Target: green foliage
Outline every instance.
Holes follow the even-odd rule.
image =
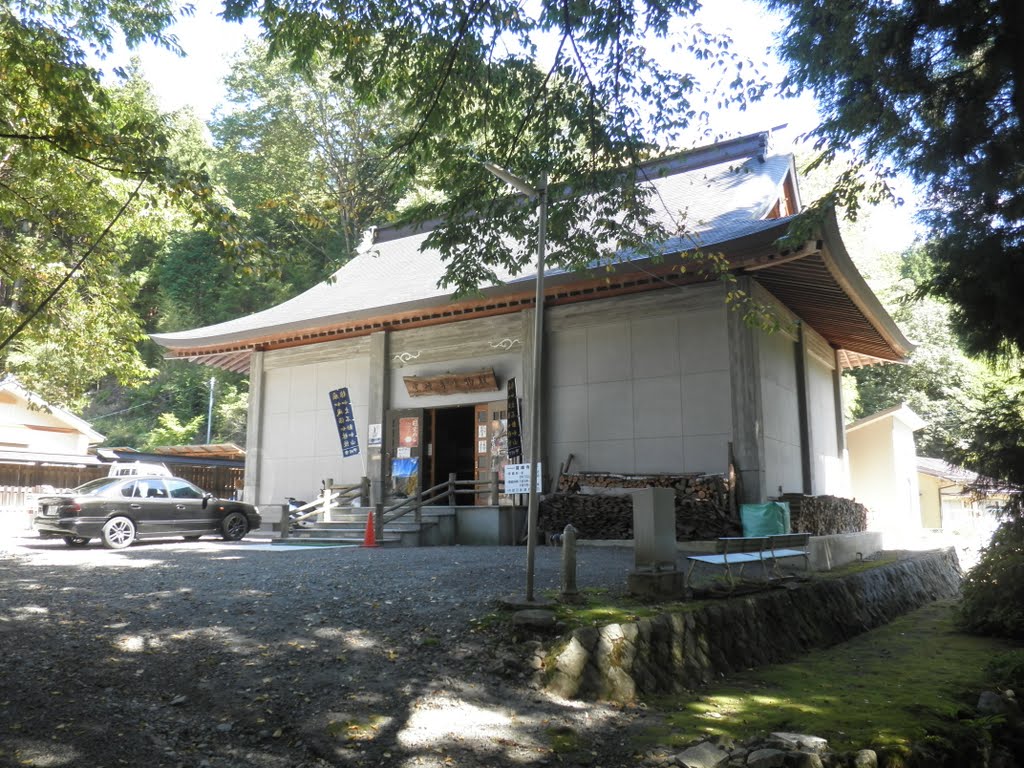
[[[147,443],[143,449],[152,449],[160,446],[179,445],[191,444],[198,434],[204,420],[204,416],[198,416],[188,421],[183,423],[172,413],[161,413],[157,420],[158,426],[150,432]]]
[[[290,286],[308,287],[333,271],[351,255],[368,225],[382,223],[406,191],[407,177],[388,171],[388,151],[403,120],[386,101],[369,107],[355,102],[351,89],[330,78],[327,68],[313,61],[301,70],[290,69],[283,60],[268,58],[266,43],[250,43],[234,62],[226,81],[227,97],[234,106],[210,125],[217,145],[217,174],[236,203],[250,215],[248,227],[265,241],[274,258],[258,266],[268,277],[277,276]]]
[[[1019,32],[1024,25],[1024,7],[1020,3],[959,0],[943,3],[852,1],[826,4],[814,0],[767,0],[768,7],[788,13],[789,23],[778,50],[792,68],[783,88],[791,92],[812,91],[818,99],[824,122],[811,134],[822,163],[846,151],[858,159],[830,196],[834,200],[851,200],[867,190],[877,196],[892,195],[887,182],[897,170],[907,173],[925,189],[931,235],[927,247],[934,269],[925,290],[952,303],[954,327],[964,336],[971,351],[999,352],[1009,345],[1024,351],[1024,273],[1021,269],[1024,238],[1024,68]],[[874,176],[864,169],[874,163]]]
[[[986,670],[991,680],[992,684],[1000,690],[1011,689],[1019,692],[1024,690],[1024,649],[1018,649],[998,654],[992,658],[986,666]]]
[[[481,158],[508,168],[537,187],[552,179],[548,235],[551,265],[575,268],[602,258],[613,261],[622,250],[654,253],[654,245],[686,230],[683,211],[669,227],[654,219],[649,190],[637,182],[636,167],[663,147],[677,142],[702,117],[692,103],[698,85],[684,66],[698,58],[725,74],[720,101],[744,104],[759,97],[767,86],[753,66],[730,51],[730,41],[695,27],[680,34],[671,68],[658,64],[648,47],[650,40],[668,36],[670,23],[691,15],[699,5],[691,0],[610,5],[581,3],[527,6],[513,0],[488,3],[419,0],[338,8],[290,0],[267,6],[251,0],[228,0],[226,18],[259,17],[273,55],[285,56],[299,72],[325,65],[336,82],[349,84],[357,108],[391,102],[401,119],[383,173],[399,179],[412,178],[441,195],[419,194],[408,218],[444,221],[426,239],[448,260],[443,284],[468,293],[501,272],[520,273],[536,253],[537,212],[484,170]],[[553,61],[542,70],[537,64],[540,37],[555,37],[559,42]]]
[[[248,391],[227,383],[221,383],[219,391],[215,400],[214,417],[214,442],[230,442],[245,447],[248,409]]]
[[[156,109],[154,98],[134,67],[119,73],[122,82],[113,88],[101,84],[98,73],[86,63],[88,52],[102,57],[120,34],[131,44],[147,40],[176,50],[177,42],[163,31],[176,16],[175,5],[161,0],[143,5],[127,2],[70,4],[30,1],[0,8],[0,195],[0,364],[53,402],[79,408],[88,389],[108,375],[129,386],[151,374],[136,349],[143,330],[132,305],[145,281],[131,268],[131,251],[137,241],[161,239],[172,221],[203,222],[226,245],[238,250],[242,244],[236,218],[211,186],[205,170],[172,151],[177,123]]]
[[[981,634],[1005,637],[1019,642],[1024,641],[1024,518],[1018,515],[1004,522],[996,531],[989,546],[983,550],[978,564],[967,574],[962,587],[963,596],[959,616],[960,623],[966,630]]]
[[[969,438],[957,447],[955,454],[958,462],[997,482],[1019,488],[1024,487],[1024,447],[1020,438],[1024,433],[1024,381],[1019,373],[1010,370],[1004,372],[1002,378],[996,378],[986,383],[979,402],[967,415],[970,433]],[[1019,498],[1014,497],[1014,504],[1011,511],[1020,512]]]
[[[893,317],[916,346],[906,365],[875,366],[853,370],[848,375],[857,381],[857,405],[852,417],[861,418],[904,402],[927,422],[927,427],[915,434],[919,455],[942,458],[955,463],[963,463],[957,449],[971,437],[973,414],[982,402],[984,388],[990,374],[989,365],[965,354],[951,327],[948,305],[935,299],[923,298],[917,301],[900,303],[893,310]]]

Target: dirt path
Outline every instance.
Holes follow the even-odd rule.
[[[627,731],[644,712],[557,700],[531,688],[511,645],[473,623],[492,609],[495,598],[522,593],[525,553],[517,548],[331,549],[280,550],[260,541],[141,544],[119,553],[98,548],[68,549],[60,542],[23,538],[7,541],[0,562],[0,766],[160,766],[198,768],[338,766],[480,766],[565,764],[566,753],[553,753],[552,743],[568,735],[578,743],[569,764],[615,767],[638,764]],[[629,550],[589,549],[580,552],[579,586],[621,590],[632,559]],[[540,547],[537,560],[537,591],[557,588],[560,550]]]

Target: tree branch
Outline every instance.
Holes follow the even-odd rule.
[[[43,300],[0,344],[0,351],[6,348],[34,319],[49,303],[81,268],[126,211],[130,205],[139,195],[142,187],[148,178],[148,173],[139,183],[93,244],[86,251],[61,280],[47,295]]]

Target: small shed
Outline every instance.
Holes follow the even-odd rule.
[[[1008,489],[998,487],[991,479],[987,481],[971,470],[956,466],[938,458],[918,457],[917,464],[922,524],[925,529],[939,529],[948,532],[988,539],[997,524],[1003,508],[1009,498]]]
[[[11,375],[0,376],[0,513],[23,512],[31,505],[34,489],[47,486],[60,487],[74,486],[100,474],[100,461],[89,451],[104,439],[88,422],[59,407],[53,405],[24,387]],[[19,517],[17,527],[21,527],[23,521]]]
[[[925,421],[903,403],[847,424],[846,439],[849,457],[851,491],[855,499],[869,509],[868,528],[883,532],[886,548],[902,546],[921,532],[921,506],[917,470],[917,459],[913,433],[925,426]]]
[[[15,377],[8,375],[0,378],[0,485],[60,484],[53,482],[53,475],[61,468],[73,469],[100,464],[90,450],[104,439],[88,422],[57,406],[52,405],[39,396],[23,387]]]

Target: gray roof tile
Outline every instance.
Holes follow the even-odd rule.
[[[447,297],[451,291],[437,286],[445,270],[437,251],[420,249],[428,233],[421,232],[364,246],[355,257],[340,268],[332,278],[275,307],[219,324],[173,333],[153,334],[152,338],[165,347],[176,348],[220,344],[319,326],[385,309],[392,312]],[[664,254],[713,246],[780,223],[764,220],[779,197],[782,184],[792,164],[790,155],[775,155],[762,160],[732,161],[653,179],[654,203],[660,219],[670,230],[683,233],[662,244]],[[498,274],[503,283],[520,283],[535,278],[535,265],[516,275]]]

